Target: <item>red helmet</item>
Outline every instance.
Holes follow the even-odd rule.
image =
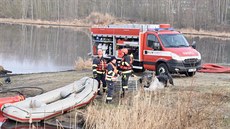
[[[128,54],[128,49],[127,48],[123,48],[122,51],[123,53]]]
[[[97,51],[98,55],[103,55],[103,51],[100,49]]]

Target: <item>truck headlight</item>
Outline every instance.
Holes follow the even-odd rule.
[[[201,60],[201,55],[198,51],[198,57],[197,55],[198,60]]]
[[[181,57],[174,53],[171,53],[172,59],[180,61],[184,61],[183,60]]]

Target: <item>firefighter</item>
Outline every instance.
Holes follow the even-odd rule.
[[[98,53],[98,57],[94,58],[92,67],[93,71],[93,78],[97,80],[98,82],[98,93],[96,94],[101,95],[102,95],[100,91],[100,86],[102,81],[103,87],[103,92],[105,93],[107,88],[106,85],[105,77],[106,71],[106,61],[103,57],[103,52],[100,48],[97,53]]]
[[[0,75],[3,75],[7,77],[4,79],[5,84],[6,83],[7,84],[11,83],[11,80],[9,75],[8,77],[8,73],[12,73],[12,71],[6,70],[5,70],[3,66],[0,65]],[[0,80],[0,86],[3,85],[3,84]]]
[[[114,82],[116,79],[118,72],[116,63],[116,59],[113,55],[110,60],[110,63],[108,63],[106,77],[106,82],[108,89],[108,93],[106,99],[106,103],[110,103],[112,101],[114,86]]]
[[[128,50],[127,48],[123,48],[122,50],[123,56],[120,63],[121,76],[123,77],[121,77],[122,81],[122,92],[121,97],[124,97],[125,95],[125,91],[129,90],[128,89],[128,82],[129,78],[132,73],[132,58],[129,54],[128,56]]]

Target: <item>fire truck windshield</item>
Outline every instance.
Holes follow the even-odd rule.
[[[183,35],[181,34],[160,34],[159,36],[164,46],[164,47],[168,48],[173,47],[189,47],[189,45],[187,41]]]

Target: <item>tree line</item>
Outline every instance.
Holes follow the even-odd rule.
[[[86,17],[93,12],[98,12],[102,14],[102,15],[107,13],[117,18],[122,19],[129,20],[135,22],[160,23],[169,23],[176,27],[180,28],[184,28],[207,29],[230,28],[230,0],[0,0],[0,17],[3,18],[30,19],[35,20],[39,19],[44,20],[58,21],[59,20],[68,20],[81,19]]]

